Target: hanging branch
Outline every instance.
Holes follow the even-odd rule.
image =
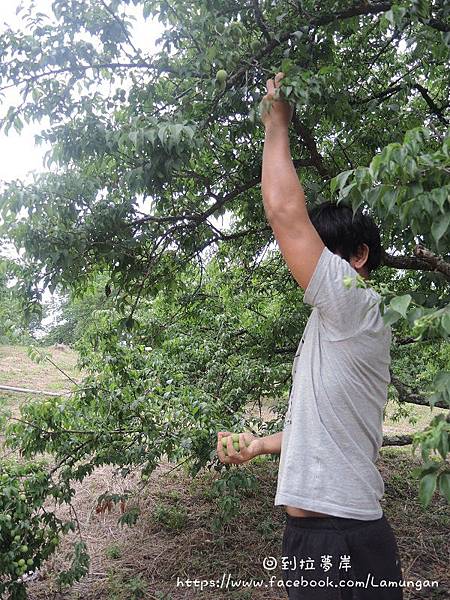
[[[393,436],[383,436],[383,440],[382,445],[383,447],[390,446],[399,446],[410,445],[413,440],[413,435],[395,435]]]
[[[259,6],[258,0],[252,0],[255,14],[255,18],[257,23],[261,30],[265,38],[268,42],[272,42],[272,38],[265,23],[263,15]]]
[[[414,252],[415,256],[396,256],[389,254],[383,250],[382,259],[382,264],[391,267],[398,269],[406,269],[438,272],[444,275],[445,278],[450,281],[450,263],[448,263],[441,257],[434,255],[433,253],[422,246],[416,246]]]
[[[391,384],[395,387],[400,401],[403,402],[418,405],[431,407],[429,400],[416,392],[412,391],[406,384],[401,381],[391,372]],[[443,401],[437,401],[434,406],[445,409],[447,409],[450,407]]]
[[[71,394],[72,392],[69,391],[55,392],[31,389],[12,386],[2,384],[0,386],[0,390],[10,392],[23,393],[36,394],[50,396],[58,397]]]
[[[433,269],[442,273],[450,281],[450,263],[446,262],[443,258],[434,254],[420,243],[416,247],[414,251],[415,256],[427,262]]]
[[[215,117],[215,110],[225,95],[228,89],[232,88],[246,73],[248,69],[248,64],[260,64],[261,60],[272,53],[274,49],[282,45],[290,39],[295,39],[296,31],[288,31],[276,37],[272,37],[265,47],[264,47],[253,56],[249,57],[245,65],[241,67],[227,79],[224,89],[216,96],[209,111],[209,114],[199,126],[198,131],[205,129]],[[373,15],[388,11],[392,6],[392,2],[376,2],[370,3],[365,0],[360,3],[342,11],[332,13],[328,13],[309,20],[308,27],[315,28],[330,24],[336,21],[345,20],[356,16]]]
[[[299,119],[295,111],[294,112],[292,121],[294,129],[304,143],[309,152],[311,159],[311,161],[316,168],[319,174],[325,178],[330,179],[332,175],[325,164],[322,156],[319,152],[315,141],[312,134],[307,128]]]

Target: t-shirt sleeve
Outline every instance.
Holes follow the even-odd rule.
[[[357,282],[353,281],[351,287],[345,287],[344,282],[345,277],[355,278],[357,274],[356,270],[345,260],[325,247],[317,263],[316,267],[304,294],[304,302],[318,309],[319,317],[327,336],[331,339],[344,339],[352,336],[361,331],[375,326],[381,319],[379,308],[379,296],[375,291],[369,288],[355,287]]]

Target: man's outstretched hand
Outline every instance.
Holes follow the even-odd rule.
[[[283,71],[276,74],[275,79],[270,79],[266,81],[267,93],[260,102],[260,116],[266,130],[279,128],[288,129],[293,113],[294,108],[284,99],[280,95],[280,81],[284,76]]]
[[[262,453],[262,439],[247,432],[243,433],[239,433],[239,450],[236,450],[233,445],[232,438],[233,433],[226,431],[220,431],[218,434],[217,449],[216,449],[219,460],[225,464],[241,464],[248,461]],[[226,455],[222,440],[225,436],[227,443],[226,450]]]

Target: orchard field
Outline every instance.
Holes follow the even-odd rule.
[[[125,600],[141,598],[168,600],[196,598],[229,598],[239,600],[272,600],[285,597],[283,590],[239,589],[229,592],[207,590],[202,593],[177,586],[177,578],[222,578],[222,573],[231,574],[234,580],[268,580],[268,572],[263,569],[262,561],[265,556],[280,557],[284,517],[279,507],[274,510],[273,501],[276,487],[277,463],[274,457],[259,457],[244,467],[256,477],[257,489],[242,491],[244,504],[241,512],[233,517],[221,528],[214,528],[214,518],[220,510],[213,484],[219,475],[206,472],[193,478],[181,467],[164,459],[144,484],[137,470],[124,480],[110,466],[100,467],[81,484],[77,485],[73,503],[92,562],[89,574],[69,591],[57,596],[69,600]],[[386,493],[383,506],[397,534],[406,580],[437,580],[441,585],[434,591],[412,589],[406,592],[405,600],[450,597],[450,578],[448,570],[450,514],[442,498],[435,498],[426,511],[417,500],[418,479],[410,473],[421,461],[411,455],[410,446],[383,448],[378,465],[385,481]],[[0,351],[0,384],[18,384],[37,390],[58,391],[71,389],[66,377],[48,362],[38,365],[29,359],[25,346],[1,346]],[[37,579],[28,584],[29,596],[32,600],[51,599],[58,588],[55,575],[67,566],[72,541],[67,538],[41,570]],[[97,499],[106,491],[122,494],[126,488],[131,491],[130,504],[140,506],[141,514],[138,523],[130,528],[118,525],[120,510],[117,506],[99,512]],[[412,406],[408,416],[394,420],[386,416],[384,431],[390,435],[406,435],[429,422],[430,408]],[[56,364],[76,380],[81,375],[76,367],[77,354],[71,350],[62,351],[49,347],[49,355]],[[3,393],[2,397],[15,415],[19,404],[36,401],[36,396]],[[271,419],[270,400],[262,404],[263,417]],[[392,399],[387,408],[388,415],[397,413],[398,404]],[[58,513],[65,514],[67,509],[53,504]],[[250,405],[247,414],[258,413],[258,408]],[[274,574],[282,578],[278,567]]]

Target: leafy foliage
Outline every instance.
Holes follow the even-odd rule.
[[[21,304],[14,292],[14,281],[12,276],[14,269],[10,260],[0,259],[0,344],[25,344],[33,342],[35,331],[39,324],[39,320],[35,318],[30,320],[26,323],[21,317]]]
[[[113,306],[113,298],[108,298],[105,294],[105,288],[107,284],[108,277],[104,274],[98,274],[94,279],[87,290],[82,294],[64,294],[55,298],[45,307],[49,313],[53,314],[53,323],[49,324],[46,329],[46,334],[38,340],[42,346],[46,346],[57,343],[63,343],[70,346],[75,346],[78,341],[83,337],[85,331],[89,326],[95,311],[108,308]]]
[[[75,529],[75,523],[71,521],[64,522],[55,516],[55,512],[44,510],[44,502],[51,498],[61,502],[70,498],[70,490],[54,484],[44,464],[29,462],[25,465],[3,462],[0,469],[1,486],[0,501],[0,567],[2,575],[0,586],[0,593],[9,592],[12,598],[26,598],[22,577],[28,572],[40,567],[43,563],[55,550],[59,544],[61,536]],[[77,543],[71,568],[60,574],[60,582],[68,584],[72,583],[86,573],[89,562],[84,543]]]

